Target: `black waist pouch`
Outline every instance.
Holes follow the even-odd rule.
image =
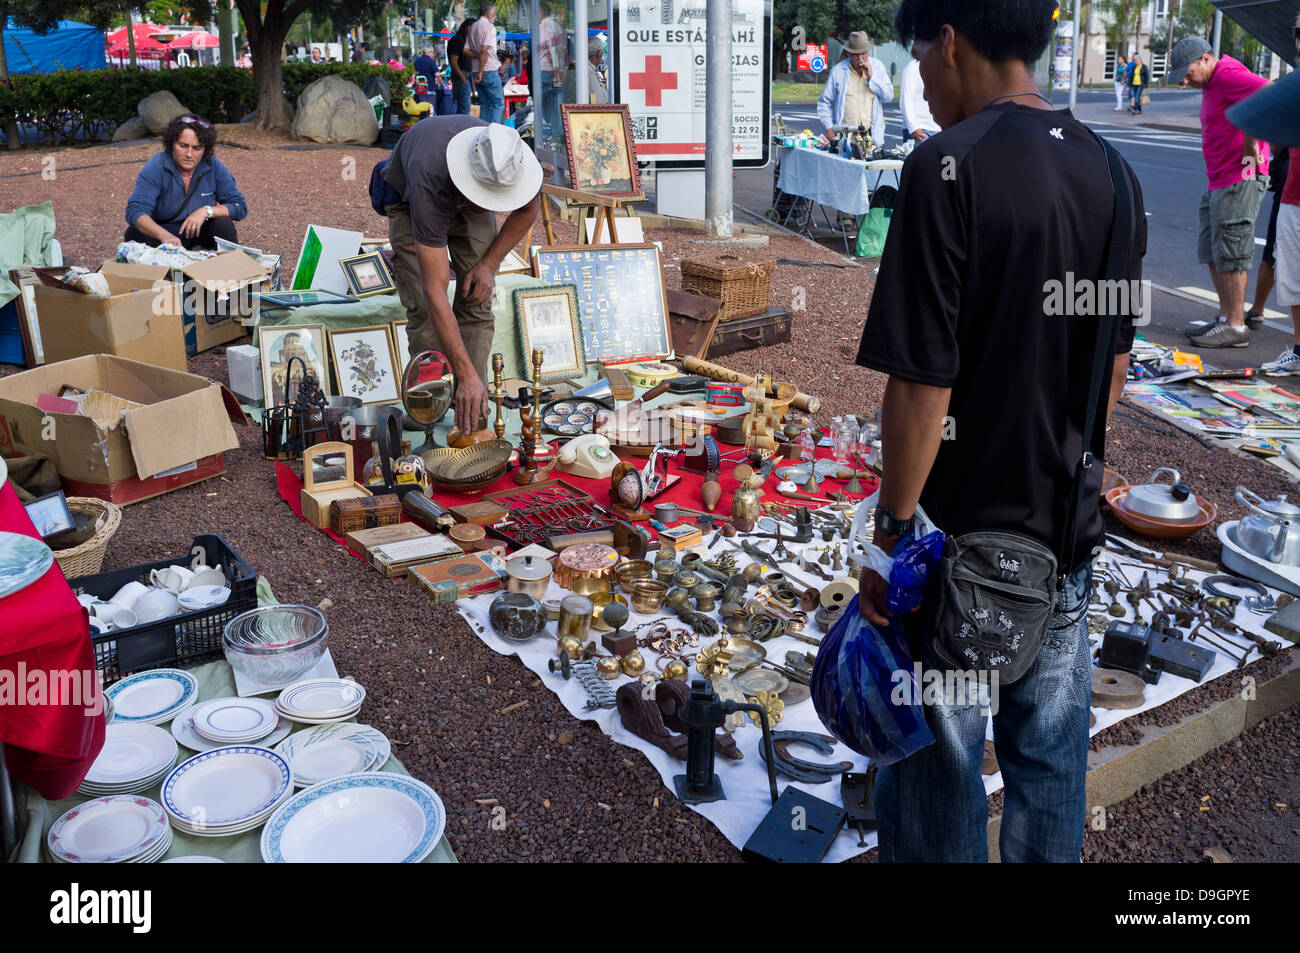
[[[948,669],[997,672],[1000,683],[1009,684],[1019,680],[1035,661],[1055,605],[1058,584],[1057,559],[1047,547],[1033,539],[1010,532],[984,530],[949,539],[940,570],[937,607],[931,632],[933,656]]]

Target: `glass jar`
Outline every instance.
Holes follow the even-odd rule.
[[[372,454],[365,464],[362,471],[362,483],[366,486],[383,486],[385,482],[382,469],[381,456],[378,441],[372,441]]]
[[[393,475],[396,484],[409,484],[427,489],[428,481],[425,464],[422,458],[412,452],[411,440],[402,440],[402,454],[395,463]]]

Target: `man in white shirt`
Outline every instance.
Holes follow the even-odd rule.
[[[940,131],[938,125],[934,120],[925,97],[925,91],[918,59],[912,58],[902,72],[900,83],[900,106],[904,131],[904,138],[911,138],[919,142]]]
[[[861,126],[869,128],[873,145],[883,145],[885,129],[882,105],[893,101],[893,85],[887,69],[881,61],[871,55],[872,46],[865,31],[851,32],[844,48],[844,58],[831,69],[826,86],[818,100],[817,109],[818,117],[830,138],[836,137],[831,128],[838,125]]]
[[[604,55],[604,46],[602,40],[594,36],[589,39],[587,64],[589,97],[592,103],[603,104],[609,103],[609,93],[605,83],[604,75],[599,68]]]

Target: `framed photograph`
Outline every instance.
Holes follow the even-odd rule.
[[[258,296],[262,305],[267,306],[287,308],[329,304],[353,303],[359,300],[357,297],[321,290],[297,291],[261,293]]]
[[[361,398],[363,405],[399,403],[401,394],[400,371],[395,361],[393,340],[387,325],[331,330],[327,332],[340,395]]]
[[[411,356],[407,331],[408,320],[390,322],[389,328],[393,339],[395,360],[399,371],[403,371]]]
[[[63,491],[57,492],[37,498],[25,504],[24,507],[36,530],[43,539],[74,529],[76,524],[68,506]]]
[[[339,263],[347,280],[349,292],[358,298],[362,298],[378,294],[396,292],[396,286],[383,255],[378,250],[360,255],[340,259]]]
[[[560,284],[549,287],[516,289],[513,293],[521,350],[521,376],[531,379],[533,350],[539,348],[544,352],[540,383],[584,376],[586,372],[586,361],[578,312],[577,289],[575,284]]]
[[[35,296],[35,287],[41,280],[29,265],[9,270],[9,278],[19,288],[20,294],[14,301],[27,366],[34,367],[45,363]],[[51,270],[61,272],[67,269],[57,268]]]
[[[264,406],[269,407],[291,403],[296,394],[285,392],[290,360],[295,357],[301,357],[310,372],[315,374],[325,395],[333,395],[325,329],[323,325],[300,326],[262,326],[259,331],[259,347],[264,399]],[[295,363],[295,383],[299,371]]]
[[[572,189],[611,196],[638,196],[642,195],[628,104],[562,104],[561,109]]]

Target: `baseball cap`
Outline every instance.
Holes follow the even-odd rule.
[[[1173,46],[1170,56],[1170,66],[1164,81],[1167,84],[1179,83],[1184,78],[1190,65],[1207,53],[1212,53],[1212,47],[1202,36],[1186,37]]]

